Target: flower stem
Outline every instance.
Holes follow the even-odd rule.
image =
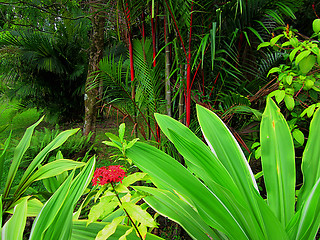
[[[123,209],[129,219],[133,225],[135,229],[138,234],[140,239],[143,240],[143,238],[136,225],[124,207]],[[116,190],[115,189],[114,185],[111,181],[111,185],[115,193],[117,198],[118,198],[120,205],[122,205],[122,202]]]

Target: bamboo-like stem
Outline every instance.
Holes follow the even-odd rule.
[[[176,21],[167,1],[168,0],[165,0],[167,7],[172,18],[177,31],[179,37],[181,42],[181,44],[183,48],[185,55],[185,56],[187,60],[187,55],[183,40],[178,27]],[[193,1],[192,3],[192,8],[193,6]],[[191,25],[190,26],[191,28]]]
[[[128,33],[128,41],[129,49],[130,67],[131,85],[132,92],[131,95],[132,100],[135,102],[135,90],[134,81],[135,77],[134,68],[133,53],[132,34],[131,29],[131,25],[130,18],[131,20],[130,13],[130,9],[129,9],[127,0],[126,1],[126,10],[122,4],[123,10],[124,14],[125,12],[126,18],[126,22]],[[133,117],[133,118],[136,124],[137,123],[136,114],[134,110]],[[135,137],[138,137],[138,133],[137,128],[134,128],[134,131]]]
[[[156,54],[156,41],[155,28],[154,19],[155,18],[151,17],[151,24],[152,36],[153,52],[153,64],[154,68],[156,65],[156,58],[155,60]]]
[[[172,116],[171,111],[171,95],[170,76],[170,66],[171,68],[170,61],[170,52],[168,36],[168,23],[166,14],[165,12],[164,21],[164,28],[165,48],[165,91],[166,107],[167,115],[171,117]]]

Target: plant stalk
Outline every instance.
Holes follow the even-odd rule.
[[[124,207],[123,209],[129,219],[133,225],[135,229],[138,234],[140,239],[143,240],[143,238],[136,225]],[[122,204],[122,202],[116,190],[115,189],[114,185],[111,181],[111,185],[113,189],[120,204],[121,206]]]

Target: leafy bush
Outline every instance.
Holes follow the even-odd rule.
[[[74,207],[76,202],[80,197],[85,189],[93,172],[95,161],[94,157],[90,159],[87,164],[70,160],[59,158],[47,164],[43,165],[45,159],[48,154],[60,146],[72,135],[76,133],[79,129],[66,130],[57,135],[52,141],[41,149],[24,172],[22,176],[18,176],[17,172],[26,151],[30,145],[31,137],[36,126],[44,119],[42,117],[40,120],[28,128],[21,140],[15,148],[9,171],[4,176],[5,180],[5,184],[4,188],[0,190],[0,211],[1,217],[0,221],[1,233],[1,237],[5,240],[22,239],[23,232],[27,216],[37,216],[31,232],[30,239],[38,239],[49,227],[53,230],[58,228],[55,224],[62,224],[59,226],[59,233],[49,232],[54,235],[61,234],[61,226],[68,228],[65,221],[73,217],[68,215],[70,208]],[[47,201],[46,194],[51,196],[50,192],[44,193],[39,193],[30,187],[32,183],[43,180],[54,181],[53,177],[59,176],[65,173],[65,177],[60,183],[59,188],[47,202],[44,206],[41,201]],[[11,138],[11,133],[0,152],[0,179],[3,174],[3,166],[5,161],[9,161],[6,155]],[[83,172],[82,170],[74,180],[75,168],[84,167]],[[18,177],[20,179],[19,183],[15,184],[14,179]],[[6,222],[8,214],[14,215]],[[63,222],[57,220],[63,215]],[[67,174],[69,170],[73,170],[71,174]],[[2,220],[6,221],[2,227]],[[70,192],[72,189],[78,191]],[[37,235],[40,231],[41,235]]]
[[[49,154],[46,159],[46,162],[50,161],[50,159],[54,159],[55,156],[58,151],[61,151],[64,157],[68,159],[72,159],[82,157],[84,156],[86,152],[90,151],[94,145],[89,141],[92,136],[92,132],[87,136],[83,136],[81,132],[77,132],[77,133],[73,135],[62,145],[57,149]],[[43,128],[43,130],[35,131],[33,137],[32,135],[30,146],[28,150],[26,151],[22,166],[27,166],[38,153],[55,138],[62,132],[62,131],[57,124],[56,127],[52,130],[48,128]]]
[[[314,33],[310,38],[298,39],[300,35],[296,33],[296,30],[290,29],[288,24],[281,34],[275,36],[268,42],[264,42],[259,45],[258,49],[265,47],[271,47],[278,52],[283,53],[285,64],[272,68],[267,75],[273,74],[275,75],[279,84],[279,88],[269,94],[270,97],[274,96],[278,104],[283,103],[290,113],[287,118],[289,126],[293,133],[293,136],[299,146],[304,145],[304,133],[300,130],[307,128],[310,121],[306,119],[306,117],[310,118],[319,106],[320,94],[320,76],[319,72],[320,56],[320,46],[319,41],[312,39],[316,37],[320,40],[320,35],[319,31],[320,25],[320,19],[313,20],[313,27]]]
[[[214,113],[203,107],[197,106],[198,119],[207,145],[198,138],[186,127],[168,116],[157,114],[156,118],[160,127],[165,134],[174,144],[186,161],[187,169],[168,155],[156,148],[143,143],[136,143],[126,150],[126,156],[142,170],[150,175],[152,181],[157,188],[138,186],[133,186],[135,190],[150,194],[143,199],[159,213],[166,216],[180,224],[189,234],[194,239],[314,239],[320,224],[320,207],[318,203],[320,195],[320,166],[319,162],[320,154],[318,150],[319,143],[320,109],[315,113],[310,128],[310,134],[304,153],[302,161],[302,171],[304,175],[304,183],[296,198],[296,172],[293,140],[286,121],[271,98],[268,98],[266,108],[262,118],[260,134],[261,138],[261,155],[264,177],[267,193],[266,201],[260,196],[256,181],[245,157],[238,143],[225,125]]]

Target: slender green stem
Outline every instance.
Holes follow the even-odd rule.
[[[133,225],[135,229],[138,234],[140,239],[143,240],[143,238],[136,225],[124,207],[123,209],[129,219]],[[111,181],[111,185],[115,193],[117,198],[118,198],[120,205],[122,205],[122,202],[116,190],[115,189],[114,185]]]

